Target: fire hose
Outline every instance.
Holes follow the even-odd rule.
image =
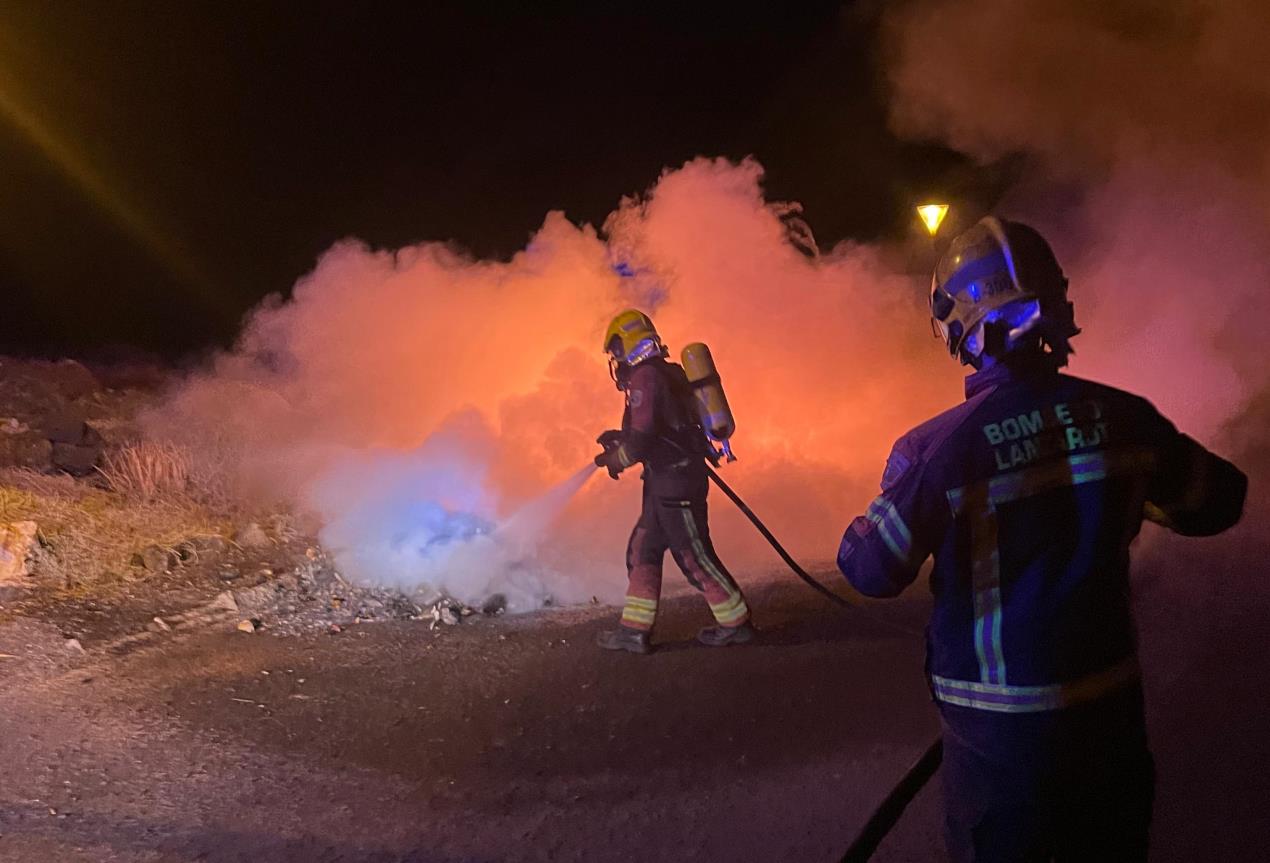
[[[706,470],[710,478],[716,485],[741,511],[773,548],[795,575],[831,602],[841,607],[855,611],[860,611],[859,607],[826,587],[806,572],[788,552],[766,526],[743,500],[718,474],[711,466],[706,465]],[[870,616],[871,620],[901,631],[909,635],[916,634],[912,629],[893,622]]]
[[[862,863],[869,860],[887,834],[895,827],[906,808],[936,772],[942,760],[943,749],[942,736],[937,736],[875,809],[841,859],[842,863]],[[709,464],[705,467],[711,480],[738,508],[768,542],[795,575],[835,605],[856,613],[864,613],[861,608],[835,593],[811,576],[787,551],[747,504],[718,474]],[[886,625],[910,635],[916,634],[910,628],[868,614],[870,621]]]

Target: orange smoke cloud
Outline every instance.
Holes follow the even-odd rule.
[[[734,444],[742,459],[726,469],[730,480],[798,551],[821,561],[831,557],[844,525],[874,492],[882,463],[894,435],[958,397],[958,375],[926,328],[921,281],[887,272],[872,249],[847,245],[812,258],[790,239],[789,208],[764,201],[758,163],[699,159],[663,175],[646,196],[624,199],[605,225],[605,237],[552,212],[524,250],[505,262],[474,260],[438,242],[385,252],[346,240],[327,252],[286,301],[270,300],[251,316],[237,349],[185,385],[155,422],[156,428],[218,439],[243,487],[284,497],[317,514],[326,526],[323,535],[352,575],[369,580],[440,586],[439,567],[419,565],[413,525],[444,512],[465,512],[495,525],[590,461],[598,432],[619,424],[623,402],[608,377],[599,342],[608,318],[628,304],[649,310],[673,352],[698,339],[711,344],[740,425]],[[523,560],[463,561],[463,568],[533,571],[521,606],[547,594],[566,599],[621,591],[625,539],[638,506],[637,480],[629,475],[621,483],[593,480]],[[770,554],[723,502],[716,520],[724,557],[739,571],[770,567]],[[468,584],[472,595],[509,586],[486,572]],[[641,275],[623,280],[611,268],[616,259],[628,260]]]

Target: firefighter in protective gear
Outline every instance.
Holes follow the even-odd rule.
[[[717,625],[701,630],[697,640],[712,647],[748,642],[755,634],[749,622],[749,609],[738,585],[720,561],[711,542],[707,517],[708,480],[703,461],[711,451],[698,421],[690,386],[681,366],[666,361],[667,351],[648,316],[633,309],[616,315],[605,334],[604,345],[626,404],[621,430],[605,432],[598,440],[605,449],[594,460],[614,477],[637,464],[643,464],[643,508],[627,545],[628,587],[619,628],[600,633],[597,643],[607,649],[646,653],[651,650],[650,634],[655,622],[661,588],[663,559],[668,549],[690,583],[704,594]]]
[[[912,430],[895,444],[883,474],[880,496],[845,530],[837,563],[854,588],[871,597],[894,597],[913,581],[927,556],[935,556],[929,580],[935,603],[928,631],[927,675],[943,724],[946,839],[953,860],[1145,860],[1155,772],[1147,744],[1128,583],[1129,546],[1145,517],[1184,535],[1214,535],[1236,524],[1242,512],[1247,477],[1182,433],[1147,401],[1130,393],[1060,373],[1077,330],[1062,271],[1044,238],[1028,226],[989,217],[955,240],[933,275],[931,315],[951,354],[976,369],[966,380],[966,401]]]

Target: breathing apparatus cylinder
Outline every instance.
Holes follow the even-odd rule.
[[[734,461],[729,439],[735,433],[736,427],[719,375],[708,347],[703,343],[693,343],[686,346],[681,352],[681,363],[692,389],[702,427],[711,440],[719,443],[728,461]]]

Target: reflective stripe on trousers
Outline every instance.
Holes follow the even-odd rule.
[[[735,582],[714,557],[711,550],[706,548],[697,529],[694,515],[690,508],[683,508],[683,515],[685,527],[692,544],[691,548],[697,564],[717,586],[717,590],[710,590],[703,584],[702,589],[706,594],[713,615],[719,624],[725,626],[738,626],[749,618],[748,606]],[[726,597],[721,600],[717,598],[720,589]]]

